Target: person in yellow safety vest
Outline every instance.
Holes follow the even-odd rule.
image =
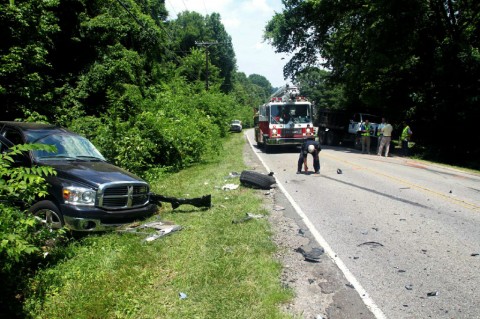
[[[391,139],[393,128],[391,124],[390,124],[388,120],[385,120],[385,124],[383,128],[381,129],[382,131],[382,136],[383,134],[377,153],[378,156],[381,156],[384,148],[385,148],[385,157],[389,157],[389,152]]]
[[[386,118],[382,117],[381,122],[377,127],[377,153],[378,153],[381,143],[382,139],[384,135],[383,132],[383,128],[384,128],[386,124],[385,119]]]
[[[410,128],[409,126],[405,121],[404,123],[404,128],[401,134],[401,137],[400,137],[402,145],[402,150],[403,156],[408,156],[408,144],[410,140],[410,138],[413,133]]]
[[[365,119],[365,122],[360,126],[361,140],[362,149],[362,153],[366,153],[370,154],[370,135],[372,128],[371,124],[370,124],[368,119]]]

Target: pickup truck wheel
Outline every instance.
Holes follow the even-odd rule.
[[[61,213],[57,207],[53,202],[46,200],[35,203],[29,210],[35,217],[36,219],[40,221],[42,225],[48,228],[53,229],[58,229],[62,228],[64,224],[63,217]]]
[[[262,189],[270,189],[272,184],[275,184],[276,182],[275,178],[272,176],[253,171],[243,171],[240,177],[240,181],[243,185]]]

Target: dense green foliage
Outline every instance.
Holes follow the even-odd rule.
[[[204,160],[212,153],[220,150],[219,139],[227,135],[231,119],[241,119],[248,127],[252,121],[252,108],[264,101],[270,83],[264,78],[261,84],[236,72],[236,61],[230,36],[226,32],[219,15],[214,13],[205,17],[193,12],[183,12],[174,20],[168,20],[163,0],[109,0],[105,1],[63,0],[43,1],[18,0],[0,4],[0,62],[0,96],[4,102],[5,119],[26,118],[35,113],[49,122],[65,126],[90,138],[109,160],[142,176],[150,169],[160,165],[166,169],[179,169]]]
[[[429,151],[449,161],[479,165],[480,148],[475,141],[478,134],[475,124],[480,115],[478,104],[480,97],[480,50],[479,26],[480,22],[480,2],[471,0],[452,1],[444,0],[404,0],[384,1],[374,0],[352,1],[312,0],[310,1],[284,0],[285,10],[275,15],[267,25],[265,35],[280,52],[292,53],[293,57],[284,68],[285,75],[295,77],[297,73],[309,66],[323,66],[331,71],[331,80],[342,85],[345,91],[345,107],[366,110],[391,117],[391,122],[410,121],[415,141],[426,146]]]
[[[12,147],[9,152],[0,154],[0,267],[0,293],[2,297],[0,301],[0,314],[2,309],[11,308],[10,312],[15,312],[14,296],[21,292],[21,283],[25,283],[23,279],[33,270],[29,265],[36,264],[40,260],[45,260],[46,254],[52,251],[52,247],[46,247],[45,243],[62,237],[62,232],[53,233],[42,227],[34,217],[23,210],[35,199],[46,195],[46,186],[45,177],[56,173],[52,168],[43,166],[26,167],[15,165],[16,161],[21,161],[24,153],[30,150],[40,150],[55,151],[53,146],[29,144]]]

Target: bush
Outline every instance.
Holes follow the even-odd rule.
[[[51,232],[41,226],[34,217],[26,213],[22,208],[33,202],[35,198],[41,197],[47,194],[45,177],[56,173],[52,168],[43,166],[37,167],[22,167],[14,164],[16,160],[22,159],[23,153],[34,149],[38,150],[55,151],[53,146],[29,144],[30,145],[18,145],[11,148],[9,152],[0,154],[0,261],[0,294],[2,298],[0,302],[0,313],[5,312],[13,313],[18,301],[17,297],[27,276],[46,255],[50,249],[44,244],[50,240],[54,240],[63,235],[63,232]],[[6,311],[1,309],[8,308]]]

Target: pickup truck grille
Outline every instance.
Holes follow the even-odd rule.
[[[112,183],[103,185],[99,188],[98,197],[98,206],[107,209],[116,209],[137,208],[146,205],[149,201],[149,186],[145,183]]]

